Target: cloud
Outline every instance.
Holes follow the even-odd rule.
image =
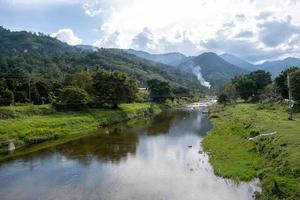
[[[237,19],[241,21],[244,21],[246,18],[247,17],[243,14],[237,14],[236,16],[236,20]]]
[[[92,20],[87,22],[87,24],[97,24],[92,28],[97,28],[97,34],[91,34],[85,40],[100,47],[133,48],[149,51],[153,53],[165,53],[171,51],[178,51],[188,55],[196,55],[205,51],[235,52],[242,57],[255,62],[261,59],[268,59],[289,54],[300,55],[299,38],[300,16],[299,12],[300,8],[300,0],[294,0],[201,0],[107,0],[12,0],[0,0],[0,7],[4,3],[20,7],[35,8],[57,6],[64,4],[78,4],[77,8],[82,8],[82,13],[89,17],[85,17],[84,20]],[[68,41],[74,44],[80,42],[80,38],[68,33],[69,36],[60,36],[60,38],[70,38],[61,40]],[[287,14],[292,17],[286,18]]]
[[[231,38],[227,35],[226,35],[219,33],[218,35],[208,40],[204,41],[201,42],[201,45],[207,50],[213,51],[217,53],[228,53],[233,54],[241,58],[255,63],[261,61],[263,61],[269,59],[275,59],[278,57],[286,54],[286,51],[281,49],[271,48],[273,49],[267,49],[260,46],[260,42],[258,41],[247,39],[235,38]]]
[[[82,42],[82,40],[74,34],[72,30],[70,29],[64,28],[66,29],[59,29],[58,31],[51,34],[51,37],[54,37],[60,40],[69,44],[70,45],[74,45],[81,44]]]
[[[295,34],[299,34],[300,27],[291,24],[291,16],[288,16],[285,20],[275,21],[267,21],[257,25],[260,29],[259,33],[259,37],[264,44],[265,45],[269,47],[275,47],[281,44],[286,42]]]
[[[61,4],[77,4],[81,2],[81,0],[1,0],[0,2],[0,6],[2,4],[6,4],[11,5],[17,7],[24,7],[41,6],[45,6]]]
[[[155,44],[154,37],[152,33],[148,28],[144,28],[142,32],[138,33],[132,40],[132,42],[131,46],[134,48],[141,50],[153,50],[155,48]]]
[[[253,32],[251,31],[242,31],[235,35],[236,38],[250,38],[254,36]]]
[[[268,11],[264,11],[260,12],[258,16],[256,16],[254,17],[258,20],[263,20],[268,18],[268,17],[272,16],[272,12]]]
[[[99,47],[111,48],[115,48],[119,47],[119,37],[120,33],[117,31],[113,33],[109,35],[108,35],[102,39],[95,42],[93,45]]]

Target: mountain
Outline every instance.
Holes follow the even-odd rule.
[[[136,78],[140,81],[140,86],[146,86],[147,80],[154,78],[170,82],[171,86],[179,86],[198,90],[202,87],[198,81],[196,76],[192,77],[188,77],[185,73],[178,70],[171,66],[147,60],[128,53],[126,51],[118,49],[106,49],[102,48],[95,51],[94,47],[86,45],[75,46],[71,46],[56,39],[41,33],[36,34],[24,31],[11,31],[0,27],[0,76],[10,77],[14,77],[22,75],[51,82],[60,81],[66,81],[69,76],[77,70],[86,68],[92,71],[99,67],[109,70],[118,70],[126,73]]]
[[[222,58],[229,63],[230,63],[234,65],[249,71],[254,71],[258,69],[257,66],[254,65],[234,55],[225,53],[225,54],[220,55],[221,59]]]
[[[201,68],[201,72],[204,79],[208,81],[215,88],[219,88],[223,86],[227,83],[233,78],[238,75],[245,74],[250,72],[246,70],[229,63],[220,57],[216,54],[211,52],[207,52],[209,53],[204,53],[196,57],[193,57],[192,60],[194,62],[194,66],[197,66]]]
[[[282,71],[290,67],[295,66],[300,66],[300,60],[299,58],[289,57],[287,58],[282,60],[272,61],[268,61],[263,63],[259,65],[256,66],[259,68],[268,71],[272,74],[273,77],[275,77],[279,75],[281,71]]]
[[[175,52],[163,54],[151,54],[147,52],[134,50],[135,49],[128,49],[127,52],[131,54],[133,54],[139,57],[156,62],[159,62],[164,64],[173,66],[177,66],[187,60],[188,58],[184,55],[180,53]]]
[[[187,74],[187,76],[192,77],[196,76],[201,85],[216,90],[223,86],[233,78],[238,75],[244,74],[248,72],[248,70],[243,69],[231,64],[220,57],[214,53],[204,53],[198,56],[194,57],[187,57],[182,54],[178,53],[158,54],[152,54],[142,51],[137,51],[129,48],[128,52],[135,55],[145,59],[153,61],[167,64],[173,66],[175,69]]]
[[[261,64],[255,65],[248,62],[242,59],[230,54],[223,54],[219,56],[223,58],[223,59],[232,64],[247,70],[252,71],[259,70],[263,70],[267,71],[271,73],[273,77],[275,77],[279,75],[281,71],[293,66],[300,66],[300,60],[299,58],[289,57],[285,59],[281,60],[269,61],[267,61]]]
[[[50,54],[54,52],[73,52],[77,50],[73,47],[69,45],[42,33],[32,33],[24,31],[16,31],[14,32],[4,28],[0,25],[0,52],[3,54],[11,52],[28,52],[45,53]]]

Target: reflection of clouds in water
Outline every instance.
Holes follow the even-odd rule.
[[[125,159],[114,162],[108,159],[104,160],[99,158],[109,156],[100,149],[104,149],[111,153],[111,149],[105,147],[101,141],[95,141],[81,140],[81,143],[74,142],[74,148],[64,150],[60,148],[43,158],[34,160],[35,168],[30,170],[29,166],[24,167],[24,163],[15,162],[12,166],[0,167],[0,191],[1,199],[34,199],[38,197],[42,199],[60,199],[64,200],[75,199],[89,199],[93,200],[110,199],[114,200],[131,199],[150,199],[195,200],[203,199],[211,200],[218,199],[227,200],[251,199],[252,187],[247,183],[243,183],[236,187],[232,182],[216,177],[208,161],[208,155],[198,152],[200,148],[201,133],[207,122],[200,112],[194,112],[170,119],[166,134],[147,135],[147,128],[143,130],[137,138],[133,137],[129,140],[117,134],[112,138],[107,138],[110,143],[127,144],[137,144],[134,154],[127,154]],[[84,147],[83,158],[90,160],[84,166],[78,158],[80,153],[77,148]],[[97,140],[97,137],[91,139]]]

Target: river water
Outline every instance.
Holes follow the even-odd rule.
[[[165,112],[151,119],[145,119],[134,123],[118,125],[108,129],[99,131],[86,137],[31,154],[0,164],[0,200],[7,200],[51,200],[132,200],[136,199],[147,200],[240,200],[253,199],[254,191],[259,189],[256,182],[244,183],[237,185],[230,181],[215,176],[209,163],[207,154],[203,153],[200,142],[212,127],[206,115],[202,113],[201,109],[180,109],[173,111]]]

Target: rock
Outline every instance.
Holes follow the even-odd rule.
[[[12,142],[10,142],[8,146],[8,151],[11,152],[15,150],[16,149],[14,143]]]
[[[204,152],[200,150],[199,149],[198,153],[201,154]]]
[[[192,146],[188,146],[188,148],[192,148]]]

